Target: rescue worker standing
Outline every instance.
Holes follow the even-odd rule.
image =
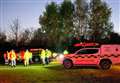
[[[65,49],[63,53],[65,56],[65,54],[69,54],[69,52]]]
[[[28,52],[30,53],[30,64],[33,63],[32,58],[32,52]]]
[[[46,64],[49,64],[50,60],[50,58],[52,54],[50,50],[46,49],[46,56],[45,60]]]
[[[24,66],[28,66],[29,64],[30,54],[28,50],[27,49],[24,55]]]
[[[44,49],[42,49],[41,54],[42,64],[45,64],[45,54],[46,54]]]
[[[11,64],[11,50],[9,53],[7,50],[8,61],[9,67]]]
[[[7,54],[9,53],[5,52],[4,55],[4,63],[7,64],[8,64],[8,58]]]
[[[16,54],[14,50],[11,50],[10,54],[11,66],[11,67],[15,67],[16,65]]]

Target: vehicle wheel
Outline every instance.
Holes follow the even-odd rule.
[[[41,61],[40,60],[39,56],[35,56],[32,58],[33,62],[37,63]]]
[[[110,69],[111,65],[111,62],[108,60],[104,60],[100,62],[100,65],[101,69],[105,70]]]
[[[72,68],[73,64],[72,61],[68,60],[64,60],[63,63],[64,67],[67,69],[68,69]]]

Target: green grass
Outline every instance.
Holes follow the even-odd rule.
[[[94,83],[111,82],[109,83],[120,81],[120,68],[112,67],[112,69],[105,71],[95,68],[79,68],[81,67],[70,69],[66,69],[61,65],[56,63],[52,63],[50,64],[45,66],[38,64],[34,64],[27,67],[25,67],[22,65],[17,65],[17,67],[16,68],[12,68],[9,66],[0,66],[0,83]]]

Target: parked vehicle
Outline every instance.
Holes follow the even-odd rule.
[[[64,55],[64,58],[62,64],[63,62],[64,67],[68,69],[73,67],[74,66],[90,66],[92,65],[100,67],[102,69],[110,69],[111,65],[118,64],[120,63],[120,45],[101,45],[100,48],[91,48],[93,47],[87,48],[83,48],[79,50],[72,54],[68,54]]]
[[[42,63],[40,53],[42,49],[40,48],[33,48],[35,49],[30,49],[30,50],[32,53],[32,61],[35,63]]]

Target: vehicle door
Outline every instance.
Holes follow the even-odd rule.
[[[83,49],[76,52],[74,58],[74,63],[77,64],[82,64],[80,65],[84,64],[82,65],[87,64],[92,64],[90,65],[95,64],[97,64],[99,60],[99,49],[95,48],[97,49]]]

